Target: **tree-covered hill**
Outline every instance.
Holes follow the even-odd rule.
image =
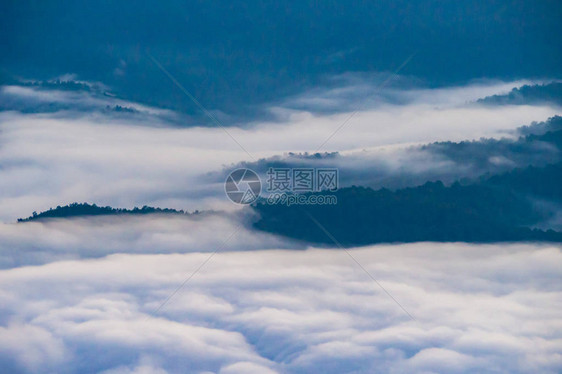
[[[254,207],[261,217],[254,225],[258,229],[309,242],[334,244],[332,240],[314,220],[318,222],[343,245],[360,245],[387,242],[445,241],[484,242],[513,241],[551,241],[562,242],[562,233],[531,228],[549,218],[549,212],[533,204],[533,198],[554,200],[558,203],[562,200],[562,163],[541,168],[528,168],[492,177],[470,185],[462,185],[458,182],[448,187],[439,182],[429,182],[421,186],[393,191],[386,189],[375,189],[353,186],[332,193],[337,197],[337,205],[272,205],[260,200]]]
[[[74,203],[64,206],[59,206],[40,213],[34,212],[32,216],[18,219],[18,222],[24,222],[48,218],[63,218],[83,216],[117,215],[134,215],[157,214],[169,214],[184,215],[191,214],[180,210],[144,206],[141,208],[136,207],[132,209],[127,209],[113,208],[108,206],[102,207],[95,204],[81,203]],[[193,214],[198,214],[197,210]]]

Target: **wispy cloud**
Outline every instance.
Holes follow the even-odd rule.
[[[59,219],[22,223],[10,223],[0,224],[0,268],[8,268],[29,265],[37,265],[55,261],[82,258],[99,258],[114,253],[163,253],[211,252],[220,247],[220,251],[246,250],[283,247],[290,248],[303,248],[302,244],[295,243],[261,232],[248,229],[256,218],[250,210],[231,214],[206,213],[186,216],[162,215],[85,217],[69,219]]]
[[[88,90],[77,89],[69,90],[57,89],[55,84],[54,88],[50,86],[20,85],[14,85],[0,86],[0,97],[2,101],[0,109],[4,111],[18,111],[26,113],[56,113],[60,117],[69,117],[73,118],[82,114],[100,112],[111,118],[119,115],[119,106],[123,112],[139,114],[131,118],[142,123],[143,119],[153,121],[174,120],[177,116],[171,111],[120,99],[106,90],[107,88],[98,84],[94,85],[87,82],[75,81],[68,81],[67,84],[73,84],[85,86]]]

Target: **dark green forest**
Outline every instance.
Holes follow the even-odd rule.
[[[541,168],[530,168],[492,177],[484,181],[469,185],[462,185],[458,182],[448,187],[441,182],[429,182],[421,186],[393,191],[386,189],[375,190],[370,188],[353,186],[334,192],[338,203],[334,205],[311,205],[301,206],[271,205],[261,201],[253,207],[262,217],[254,225],[258,229],[313,243],[335,244],[310,217],[314,218],[343,245],[359,245],[387,242],[445,241],[484,242],[513,241],[562,241],[562,233],[550,230],[544,231],[531,228],[550,217],[551,212],[537,207],[531,197],[562,200],[562,163]]]

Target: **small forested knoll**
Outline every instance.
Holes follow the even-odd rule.
[[[24,222],[47,218],[62,218],[84,216],[117,215],[128,215],[159,214],[176,214],[180,215],[197,214],[200,212],[189,213],[182,210],[144,206],[141,208],[136,207],[132,209],[127,209],[113,208],[108,206],[102,207],[95,204],[81,203],[74,203],[64,206],[59,206],[40,213],[33,212],[32,216],[18,219],[18,222]]]

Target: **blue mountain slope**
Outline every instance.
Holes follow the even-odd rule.
[[[411,56],[416,54],[400,72],[431,85],[446,85],[482,78],[501,78],[508,79],[542,77],[558,78],[562,77],[562,34],[559,27],[562,5],[559,1],[512,0],[503,2],[476,0],[445,2],[435,0],[411,1],[402,0],[364,1],[327,1],[305,0],[282,2],[266,0],[211,2],[170,0],[166,1],[118,2],[105,0],[67,1],[60,0],[46,1],[3,1],[0,5],[0,70],[10,77],[49,79],[73,72],[81,79],[106,83],[122,98],[198,114],[198,109],[168,80],[150,58],[155,58],[208,108],[240,116],[251,116],[260,103],[271,102],[289,94],[329,80],[332,76],[348,72],[392,72]]]

